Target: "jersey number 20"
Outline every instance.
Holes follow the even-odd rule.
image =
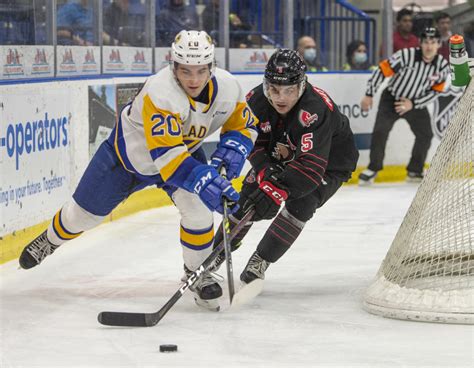
[[[154,123],[151,129],[152,136],[162,136],[168,134],[172,136],[179,136],[181,133],[181,128],[179,123],[177,119],[172,115],[168,115],[165,117],[161,114],[155,114],[151,117],[151,121]]]

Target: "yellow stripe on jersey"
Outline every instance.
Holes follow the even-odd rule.
[[[143,121],[144,133],[146,140],[147,146],[150,151],[156,148],[171,147],[183,144],[182,129],[182,124],[179,113],[175,113],[156,107],[153,103],[148,95],[145,95],[143,103],[142,115]]]
[[[258,123],[258,118],[256,117],[248,106],[246,102],[238,102],[234,111],[232,114],[223,126],[221,132],[223,134],[228,131],[237,131],[253,141],[255,141],[256,137],[256,131],[252,129],[249,129],[249,127],[255,127]]]
[[[192,140],[185,137],[184,140],[184,142],[187,148],[190,149],[194,147],[203,141],[200,139]]]
[[[181,241],[193,246],[202,246],[207,245],[213,240],[214,236],[214,230],[212,226],[211,228],[208,232],[200,234],[193,234],[186,231],[186,229],[181,226],[180,231],[180,239]]]
[[[196,102],[188,95],[187,95],[189,102],[191,106],[191,109],[194,111],[196,111]]]
[[[185,151],[175,157],[169,161],[166,165],[161,168],[160,173],[163,180],[166,181],[171,177],[178,168],[183,162],[185,159],[191,156],[188,151]]]
[[[218,93],[214,93],[215,89],[216,89],[215,82],[215,78],[212,78],[208,83],[209,87],[208,94],[208,103],[202,111],[204,113],[208,112],[214,101],[217,94]]]

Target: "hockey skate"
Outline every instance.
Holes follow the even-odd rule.
[[[411,183],[421,183],[424,177],[423,173],[413,172],[408,171],[406,179],[406,182]]]
[[[259,255],[257,251],[255,251],[250,258],[244,270],[240,276],[240,280],[245,283],[248,284],[252,282],[257,279],[265,280],[265,270],[269,267],[270,263],[265,260]]]
[[[19,261],[20,266],[24,269],[29,269],[36,266],[42,262],[45,258],[53,253],[59,246],[53,245],[47,238],[47,230],[46,230],[35,239],[27,246],[25,247],[20,256]]]
[[[263,259],[256,250],[250,258],[244,270],[240,276],[241,283],[240,288],[234,296],[232,304],[234,306],[240,306],[247,303],[257,296],[263,291],[263,287],[265,276],[265,272],[271,263]]]
[[[377,175],[377,173],[378,172],[367,169],[365,170],[359,174],[359,186],[367,186],[373,184],[375,179]]]
[[[190,289],[194,294],[194,298],[197,305],[206,309],[213,311],[219,311],[220,307],[218,298],[223,295],[222,289],[218,282],[219,281],[215,274],[214,274],[208,270],[204,272],[198,280],[194,284]],[[184,281],[189,278],[193,271],[191,271],[184,265],[185,277],[181,280]]]

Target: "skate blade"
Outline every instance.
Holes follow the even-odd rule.
[[[406,183],[415,184],[419,184],[423,181],[422,180],[421,178],[413,178],[407,177],[406,179]]]
[[[242,282],[240,288],[233,298],[232,303],[232,307],[238,307],[247,304],[260,294],[263,290],[264,285],[264,281],[258,278],[248,284]]]
[[[219,299],[204,300],[196,296],[194,298],[196,304],[200,307],[210,311],[216,312],[220,311]]]
[[[373,179],[367,180],[369,181],[361,180],[359,178],[358,185],[361,187],[365,187],[373,185],[375,180]]]

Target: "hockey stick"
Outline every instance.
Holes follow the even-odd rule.
[[[230,229],[230,223],[228,213],[228,203],[226,198],[224,196],[223,201],[223,222],[222,220],[223,245],[225,253],[225,256],[227,272],[228,287],[230,303],[231,305],[232,303],[235,292],[234,280],[233,273],[233,265],[232,261],[231,248],[229,239]],[[226,170],[223,165],[219,173],[227,180]]]
[[[211,253],[196,271],[193,272],[163,307],[156,312],[150,313],[110,312],[112,311],[105,311],[98,314],[98,322],[104,325],[115,326],[142,327],[148,327],[155,326],[166,314],[181,297],[186,291],[190,287],[198,280],[202,273],[208,269],[212,264],[217,256],[224,250],[223,240],[215,247]],[[229,242],[234,238],[251,219],[254,213],[254,209],[252,207],[231,231],[228,238]]]
[[[233,265],[232,261],[231,248],[229,239],[230,229],[230,224],[228,214],[228,206],[227,201],[225,198],[223,201],[223,217],[222,226],[223,236],[223,240],[222,240],[225,253],[225,257],[226,263],[228,284],[230,304],[232,304],[233,299],[235,292],[234,280],[233,275]]]

